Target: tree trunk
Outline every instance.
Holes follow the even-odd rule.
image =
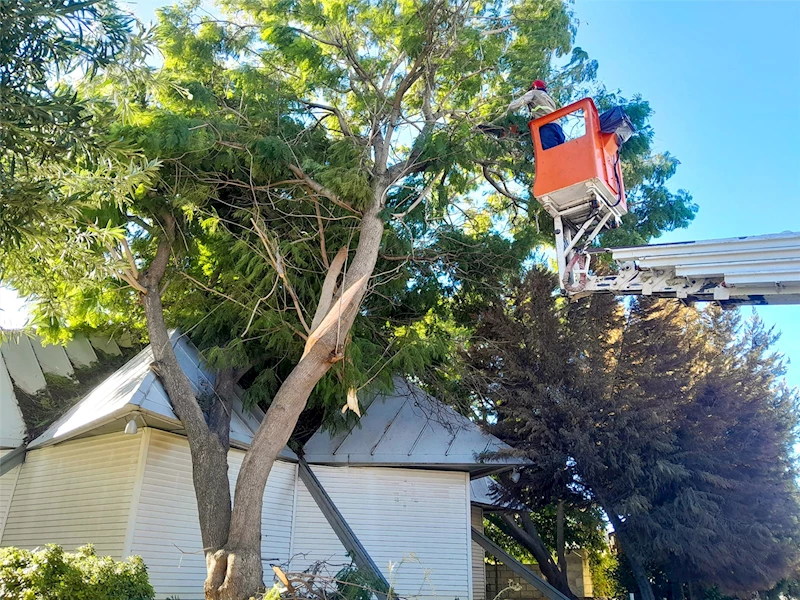
[[[512,515],[502,512],[501,518],[504,525],[503,530],[511,536],[534,556],[545,580],[562,593],[573,600],[577,598],[569,587],[566,573],[561,571],[541,538],[535,525],[525,513],[519,513],[523,528],[518,525]]]
[[[609,519],[614,529],[618,542],[624,553],[631,567],[632,572],[641,596],[641,600],[655,600],[653,589],[644,565],[635,548],[624,529],[624,525],[618,515],[612,509],[613,507],[607,503],[601,501],[601,504]]]
[[[565,553],[565,537],[564,533],[565,521],[565,517],[564,500],[559,500],[557,507],[556,522],[556,546],[559,570],[560,569],[566,579],[568,577],[567,568],[567,563]]]
[[[193,481],[196,495],[203,548],[206,553],[213,552],[224,545],[228,537],[231,512],[230,488],[228,479],[227,446],[209,431],[188,379],[179,364],[164,321],[160,287],[171,251],[169,235],[174,228],[174,221],[169,217],[166,222],[167,238],[161,240],[151,266],[141,276],[141,282],[147,291],[140,296],[145,312],[149,338],[154,360],[151,367],[164,386],[174,410],[186,429],[192,462]]]
[[[676,573],[672,573],[670,577],[671,592],[672,600],[684,600],[683,587],[682,581]]]
[[[386,186],[376,186],[373,205],[363,214],[357,249],[349,270],[346,274],[338,299],[343,303],[339,306],[333,305],[330,312],[339,311],[336,325],[320,332],[316,339],[313,335],[325,327],[324,322],[310,335],[304,356],[284,381],[273,399],[244,459],[237,479],[229,537],[224,547],[211,555],[207,554],[207,576],[205,591],[207,600],[241,600],[257,594],[264,587],[260,548],[262,535],[261,526],[262,499],[270,471],[279,453],[287,443],[314,387],[336,361],[341,360],[344,343],[366,292],[367,282],[375,267],[383,233],[383,220],[379,217]],[[344,298],[349,298],[348,304],[344,305]]]

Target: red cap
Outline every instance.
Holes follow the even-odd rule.
[[[547,88],[546,84],[543,80],[537,79],[532,84],[531,88],[546,90]]]

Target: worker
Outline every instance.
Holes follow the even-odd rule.
[[[532,119],[540,118],[555,111],[556,107],[555,101],[549,95],[544,81],[537,79],[531,85],[528,91],[523,95],[510,103],[506,112],[509,113],[517,110],[523,106],[527,105]],[[542,126],[539,130],[542,146],[545,150],[564,143],[565,137],[562,127],[557,123],[553,122]]]

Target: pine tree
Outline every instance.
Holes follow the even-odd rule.
[[[742,592],[767,588],[789,573],[798,558],[798,505],[792,446],[797,434],[796,396],[779,383],[783,363],[769,348],[776,338],[756,319],[740,332],[736,314],[712,309],[701,312],[676,302],[640,298],[625,308],[609,297],[598,296],[571,306],[551,294],[554,280],[540,269],[534,269],[481,315],[473,343],[467,352],[469,389],[479,390],[483,403],[492,407],[497,420],[494,431],[532,462],[517,484],[505,480],[506,498],[532,506],[574,495],[600,505],[611,522],[644,599],[652,596],[648,572],[666,572],[678,590],[684,582]]]

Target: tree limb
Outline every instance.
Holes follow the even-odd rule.
[[[253,227],[262,242],[277,273],[283,282],[286,289],[292,299],[295,310],[303,327],[309,335],[311,330],[306,322],[299,299],[293,287],[287,277],[283,260],[277,247],[273,248],[271,243],[266,234],[259,226],[255,219],[250,219]]]
[[[402,219],[409,214],[423,201],[429,196],[436,182],[437,177],[433,177],[423,190],[418,197],[405,211],[398,213],[393,213],[392,217],[396,219]]]
[[[360,216],[362,215],[362,212],[354,208],[339,198],[337,194],[326,188],[311,178],[299,167],[290,164],[288,167],[298,178],[302,180],[305,185],[318,194],[330,199],[333,203],[342,208]]]
[[[484,178],[488,181],[497,192],[510,199],[516,204],[523,205],[527,202],[523,198],[519,197],[509,191],[504,181],[499,182],[493,178],[490,171],[486,165],[482,164],[481,166]]]
[[[319,302],[311,326],[312,334],[318,327],[328,312],[336,290],[336,283],[344,265],[347,255],[347,247],[343,246],[339,251],[332,261],[325,278],[320,294]]]
[[[300,100],[301,103],[312,108],[317,108],[329,112],[337,118],[340,127],[343,134],[348,137],[354,138],[363,142],[362,136],[355,135],[347,122],[343,113],[336,107],[314,102]]]

